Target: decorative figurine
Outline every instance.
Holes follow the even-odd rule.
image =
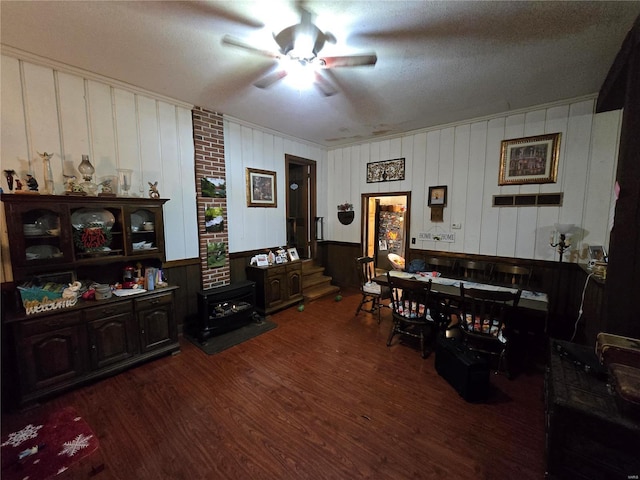
[[[48,152],[41,153],[37,152],[43,161],[44,175],[45,180],[44,181],[45,188],[44,191],[45,194],[54,194],[54,188],[53,175],[50,162],[51,158],[55,155],[52,153],[46,153]]]
[[[13,191],[14,179],[14,175],[16,175],[16,174],[15,170],[11,169],[7,169],[9,170],[4,170],[5,175],[10,192],[11,191]]]
[[[26,183],[30,191],[38,191],[38,183],[34,176],[31,174],[26,174],[27,178]]]
[[[101,192],[97,195],[100,196],[116,196],[114,192],[113,194],[112,179],[110,179],[110,178],[103,181],[98,185],[101,187]]]
[[[16,191],[22,191],[23,185],[21,181],[21,180],[16,178],[15,180],[16,182]]]
[[[67,175],[63,174],[65,187],[65,191],[67,194],[73,192],[74,190],[73,188],[76,180],[76,176],[74,175]]]
[[[160,198],[160,195],[158,191],[157,186],[158,182],[157,181],[154,183],[148,182],[150,188],[149,191],[149,197],[152,198],[156,199]]]

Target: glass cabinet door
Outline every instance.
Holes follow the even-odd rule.
[[[75,257],[77,260],[94,257],[123,255],[124,250],[123,243],[122,215],[119,208],[102,208],[96,207],[71,208],[70,219]]]
[[[151,253],[155,254],[164,252],[164,242],[162,218],[162,212],[161,207],[154,207],[140,208],[133,207],[125,209],[125,218],[128,223],[127,232],[128,230],[127,255],[143,255]]]
[[[17,206],[19,213],[19,222],[17,235],[10,239],[10,246],[13,260],[22,265],[38,265],[68,261],[70,257],[70,242],[67,231],[61,228],[61,224],[64,220],[64,212],[53,206],[48,208],[35,206],[29,207]]]

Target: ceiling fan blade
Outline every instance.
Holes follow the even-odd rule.
[[[376,64],[377,60],[377,56],[374,52],[373,54],[357,55],[345,56],[323,57],[321,59],[324,64],[322,68],[354,67],[359,66],[372,66]]]
[[[338,89],[326,78],[320,73],[316,72],[314,85],[323,95],[327,97],[332,96],[338,93]]]
[[[287,76],[287,72],[282,69],[281,70],[277,70],[273,72],[266,75],[257,81],[252,84],[259,88],[265,89],[269,87],[279,80]]]
[[[220,42],[225,45],[241,48],[254,53],[271,58],[278,59],[281,57],[278,53],[270,51],[257,48],[244,42],[229,35],[225,35]]]

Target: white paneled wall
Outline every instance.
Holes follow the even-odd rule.
[[[621,116],[621,111],[593,114],[595,98],[589,97],[552,105],[410,133],[400,137],[353,145],[329,150],[325,173],[330,180],[325,238],[334,241],[360,242],[361,219],[360,194],[367,193],[412,191],[410,237],[417,237],[414,248],[546,260],[557,260],[557,255],[548,244],[554,223],[574,223],[577,227],[573,240],[576,245],[570,261],[584,260],[586,245],[608,245],[610,213],[613,207],[613,192]],[[498,186],[498,178],[501,140],[557,132],[562,133],[557,183]],[[545,193],[563,192],[564,198],[562,207],[492,207],[492,196],[499,194]],[[406,178],[403,182],[366,183],[366,163],[405,157]],[[448,200],[443,223],[432,223],[425,193],[429,186],[448,185]],[[339,223],[335,213],[337,205],[346,201],[353,202],[357,217],[351,225],[345,226]],[[452,232],[457,234],[455,243],[441,243],[417,239],[419,233],[428,231]],[[462,223],[462,230],[451,230],[451,223]]]
[[[95,168],[94,182],[115,175],[118,168],[132,168],[133,172],[131,195],[147,197],[150,182],[157,182],[162,198],[171,199],[165,205],[165,232],[167,261],[198,257],[194,153],[191,114],[191,106],[117,83],[90,73],[45,61],[8,54],[3,50],[1,68],[1,99],[2,169],[14,169],[22,179],[30,171],[44,186],[43,165],[37,152],[53,153],[52,166],[56,194],[64,194],[64,174],[80,176],[77,170],[82,154],[87,154]]]
[[[318,168],[317,188],[318,192],[318,215],[326,217],[327,187],[327,171],[323,166],[326,162],[326,150],[321,146],[299,140],[225,116],[224,127],[229,239],[229,252],[237,252],[286,245],[286,186],[285,153],[316,161]],[[246,168],[276,171],[277,208],[247,207],[246,196]]]

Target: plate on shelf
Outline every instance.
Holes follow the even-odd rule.
[[[62,253],[57,247],[50,245],[38,245],[27,247],[25,251],[28,260],[37,258],[39,259],[54,258],[61,257]]]
[[[97,209],[83,208],[75,211],[71,216],[71,222],[74,228],[78,230],[81,230],[86,227],[91,226],[101,226],[109,230],[112,228],[115,222],[115,218],[112,213],[105,209]]]

